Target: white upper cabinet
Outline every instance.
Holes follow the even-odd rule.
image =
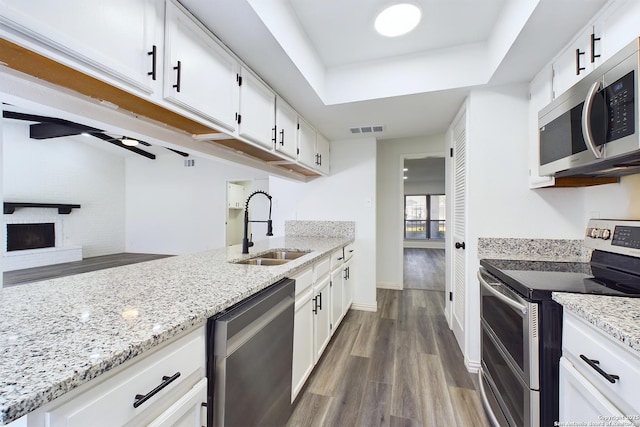
[[[243,67],[239,76],[240,103],[239,107],[238,128],[238,135],[267,148],[272,148],[274,135],[275,94],[263,83],[250,72]]]
[[[313,168],[317,168],[316,162],[317,158],[316,153],[316,132],[314,128],[301,118],[298,118],[298,148],[299,146],[298,161],[304,165]]]
[[[329,174],[330,168],[330,144],[328,140],[321,134],[317,132],[316,139],[316,169],[325,174]]]
[[[298,115],[296,111],[279,97],[276,99],[276,129],[275,150],[293,159],[296,159],[298,148],[298,134],[297,130],[298,122]]]
[[[236,131],[236,119],[238,112],[238,89],[237,78],[239,67],[237,60],[221,47],[202,25],[195,21],[171,0],[166,2],[164,87],[164,98],[231,131]]]
[[[640,19],[640,2],[633,0],[629,0],[618,4],[614,3],[611,7],[605,9],[597,23],[602,29],[603,35],[602,39],[601,60],[606,60],[631,42],[640,36],[640,31],[638,28],[638,23]]]
[[[140,0],[132,2],[128,0],[67,0],[63,2],[34,0],[0,0],[0,22],[17,32],[20,36],[36,43],[42,50],[53,49],[55,59],[74,68],[81,68],[88,73],[99,77],[103,73],[149,95],[154,91],[155,81],[159,82],[162,53],[163,2],[155,0]]]
[[[553,76],[553,86],[554,98],[559,96],[593,70],[601,60],[601,33],[597,30],[596,26],[592,24],[582,31],[569,47],[563,51],[553,64],[554,75]]]

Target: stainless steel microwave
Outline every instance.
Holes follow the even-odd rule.
[[[639,49],[640,38],[631,43],[606,61],[539,112],[539,171],[541,175],[564,176],[620,176],[640,172],[640,150],[638,94]]]

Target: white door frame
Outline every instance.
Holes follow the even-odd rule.
[[[399,232],[397,236],[399,249],[398,253],[399,277],[399,285],[400,289],[404,289],[404,253],[404,185],[403,172],[405,159],[419,159],[429,157],[434,157],[445,158],[445,164],[446,162],[446,157],[445,152],[439,151],[434,152],[429,152],[405,154],[400,154],[398,172],[397,171],[398,193],[398,199],[397,204],[399,212],[399,217],[400,221],[399,228]],[[445,169],[445,196],[447,196],[448,186],[448,177]],[[445,260],[447,250],[445,245]]]

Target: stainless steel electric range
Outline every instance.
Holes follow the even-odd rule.
[[[480,372],[480,386],[487,414],[494,425],[514,427],[553,426],[558,419],[559,381],[559,362],[562,344],[562,306],[551,299],[552,292],[586,293],[627,297],[640,297],[640,221],[628,221],[591,219],[586,230],[584,244],[593,250],[589,263],[481,259],[478,277],[481,288],[482,362]]]

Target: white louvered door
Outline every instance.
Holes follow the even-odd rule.
[[[453,243],[453,277],[452,290],[453,294],[452,309],[452,328],[461,348],[464,349],[465,305],[466,283],[466,272],[465,233],[466,225],[466,113],[463,113],[453,128],[453,219],[452,235]]]

